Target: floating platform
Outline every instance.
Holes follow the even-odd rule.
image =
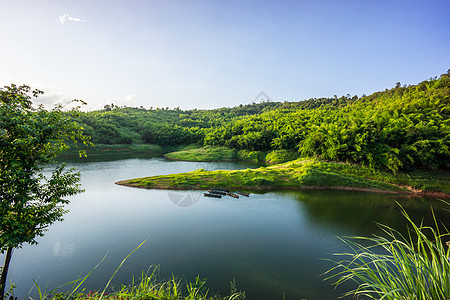
[[[230,190],[229,189],[221,188],[210,188],[204,195],[205,197],[220,198],[226,195],[234,198],[239,199],[239,195],[249,197],[249,194],[244,192],[238,191],[234,192],[230,192]]]

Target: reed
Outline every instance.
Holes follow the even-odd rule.
[[[442,233],[433,211],[434,227],[415,224],[402,207],[403,214],[407,221],[409,229],[406,237],[388,226],[380,225],[386,236],[362,237],[342,239],[352,250],[348,253],[335,254],[346,258],[336,262],[336,266],[327,272],[329,279],[335,279],[335,285],[348,281],[353,281],[357,283],[358,287],[344,294],[343,296],[367,297],[374,299],[450,299],[450,289],[449,232],[445,227]],[[367,243],[371,246],[363,246]]]
[[[49,292],[43,291],[36,282],[37,298],[27,297],[31,300],[37,299],[42,300],[127,300],[157,299],[162,300],[238,300],[245,299],[245,292],[238,291],[234,281],[231,282],[231,290],[229,296],[209,295],[209,290],[206,286],[206,280],[197,276],[194,282],[188,282],[178,279],[173,276],[170,280],[164,281],[159,281],[156,275],[160,267],[149,268],[148,272],[143,272],[140,280],[135,283],[134,276],[131,285],[122,285],[116,290],[110,288],[111,281],[128,258],[146,242],[144,241],[128,255],[122,261],[113,273],[105,287],[100,291],[90,291],[80,290],[82,285],[105,258],[105,256],[100,263],[85,276],[54,289]],[[68,286],[72,286],[68,291],[60,292]]]

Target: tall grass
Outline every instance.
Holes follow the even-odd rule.
[[[335,279],[335,285],[348,281],[353,281],[357,283],[358,287],[344,294],[343,296],[367,297],[374,299],[450,299],[450,269],[448,241],[450,239],[448,230],[444,227],[444,234],[439,230],[440,225],[433,212],[434,226],[416,225],[411,219],[403,208],[401,208],[409,226],[408,234],[404,236],[397,231],[387,226],[380,225],[386,236],[362,237],[356,237],[342,240],[353,250],[349,253],[336,254],[346,258],[336,262],[337,266],[328,271],[329,277],[326,279]],[[369,244],[372,246],[366,246],[362,244]]]
[[[144,241],[128,255],[122,261],[116,269],[105,286],[102,291],[90,291],[80,290],[81,286],[95,269],[99,266],[106,256],[102,260],[101,262],[84,277],[70,282],[48,292],[43,291],[36,282],[35,285],[39,300],[116,300],[148,300],[152,299],[165,300],[238,300],[245,299],[245,292],[238,291],[234,279],[231,283],[231,291],[229,296],[209,295],[209,290],[206,286],[206,280],[197,276],[194,282],[185,282],[174,277],[167,281],[159,281],[156,275],[159,269],[158,267],[149,268],[148,272],[143,272],[140,280],[135,283],[134,276],[132,282],[129,286],[123,285],[118,289],[109,292],[111,281],[128,258],[146,242]],[[68,286],[72,286],[68,291],[60,292],[60,290]],[[29,300],[35,300],[30,295]]]
[[[83,290],[77,291],[79,286],[66,292],[58,292],[58,290],[54,290],[47,294],[40,292],[38,287],[39,295],[37,299],[42,300],[135,300],[150,299],[173,300],[238,300],[245,299],[245,293],[237,290],[233,280],[231,283],[231,290],[230,295],[226,296],[214,295],[209,295],[209,290],[206,286],[206,280],[197,277],[194,282],[185,282],[174,277],[166,281],[159,281],[156,275],[158,268],[154,267],[150,273],[142,273],[141,279],[137,282],[133,281],[129,286],[122,285],[116,290],[106,293],[104,288],[103,291],[95,291],[87,292]]]

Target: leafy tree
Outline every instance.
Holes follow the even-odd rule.
[[[31,91],[30,87],[11,85],[0,89],[0,252],[6,254],[4,264],[1,270],[0,285],[0,296],[4,297],[6,279],[13,250],[20,247],[25,243],[36,244],[36,238],[43,235],[49,225],[57,221],[61,221],[65,211],[63,205],[69,202],[63,198],[82,192],[79,185],[80,175],[73,170],[65,171],[63,165],[56,167],[50,178],[45,178],[41,172],[45,164],[50,162],[62,151],[69,148],[67,141],[70,140],[73,145],[79,142],[89,143],[88,138],[82,134],[82,128],[70,118],[70,114],[62,111],[63,106],[59,105],[51,110],[47,110],[42,106],[33,109],[31,98],[43,93],[38,90]],[[76,113],[77,109],[73,109],[71,113]]]

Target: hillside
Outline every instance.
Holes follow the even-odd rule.
[[[355,163],[372,168],[394,172],[421,169],[435,170],[439,169],[450,170],[450,129],[449,118],[450,96],[450,73],[410,86],[399,86],[361,98],[347,96],[341,97],[313,99],[296,102],[268,102],[243,106],[210,110],[151,109],[108,106],[103,110],[83,113],[76,120],[85,127],[86,133],[91,135],[94,143],[101,144],[134,144],[145,143],[163,146],[173,146],[196,143],[200,146],[224,146],[232,149],[250,151],[266,151],[281,150],[293,153],[293,157],[314,157],[326,160]]]

